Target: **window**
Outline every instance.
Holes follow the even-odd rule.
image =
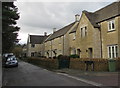
[[[62,42],[62,37],[60,37],[59,40],[59,44],[63,43]]]
[[[115,29],[115,20],[110,20],[108,23],[108,31],[116,30]]]
[[[35,55],[35,53],[33,51],[31,54],[31,57],[34,57]]]
[[[62,50],[59,50],[59,54],[62,54]]]
[[[73,48],[73,53],[71,54],[76,54],[76,50],[77,49]]]
[[[50,45],[51,47],[52,43],[50,40]]]
[[[35,46],[35,44],[31,44],[31,47],[34,48]]]
[[[86,27],[82,27],[81,30],[81,38],[86,36],[87,34],[87,27],[85,26]]]
[[[76,37],[76,33],[73,33],[73,39],[74,41]]]
[[[118,46],[116,45],[110,45],[112,46],[108,46],[108,58],[110,58],[110,59],[118,57]]]

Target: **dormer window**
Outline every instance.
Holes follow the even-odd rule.
[[[115,30],[115,20],[112,20],[108,21],[108,31],[112,31]]]

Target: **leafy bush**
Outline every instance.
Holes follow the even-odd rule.
[[[79,58],[79,55],[75,54],[73,54],[69,56],[71,57],[69,58]]]
[[[65,55],[60,55],[56,58],[60,60],[63,59],[70,59],[70,57]]]
[[[64,56],[60,54],[61,55],[58,55],[57,59],[60,59]]]

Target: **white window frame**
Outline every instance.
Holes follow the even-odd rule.
[[[76,50],[77,49],[73,48],[73,54],[76,54]]]
[[[108,23],[108,31],[112,31],[115,30],[115,19],[111,19],[113,20],[109,20]],[[114,23],[114,28],[112,28],[112,23]]]
[[[81,38],[83,38],[87,36],[87,26],[83,26],[85,27],[81,27],[80,30]]]
[[[118,45],[110,45],[107,47],[108,51],[108,58],[112,59],[115,58],[119,57],[118,56],[118,52],[119,48],[118,50]],[[117,53],[116,50],[116,46],[117,48]],[[109,49],[110,49],[110,50],[109,51]],[[114,57],[113,56],[114,54]],[[116,57],[116,55],[117,55],[117,56]]]

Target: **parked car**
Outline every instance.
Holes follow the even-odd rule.
[[[7,53],[3,54],[3,57],[6,58],[10,56],[13,56],[15,54],[11,53]]]
[[[13,55],[6,55],[8,56],[3,56],[3,66],[6,67],[17,67],[18,66],[18,62],[16,57]]]

